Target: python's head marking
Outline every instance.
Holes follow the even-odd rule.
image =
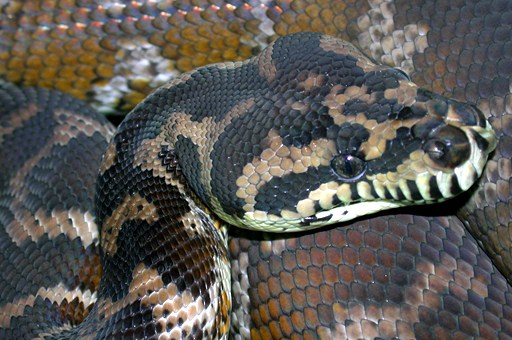
[[[214,122],[202,125],[216,127],[215,140],[210,140],[209,155],[198,172],[196,164],[180,164],[186,174],[208,173],[193,188],[219,216],[231,223],[242,227],[280,231],[300,230],[351,219],[380,210],[412,204],[431,203],[445,200],[469,188],[481,174],[489,153],[495,148],[496,138],[483,114],[471,105],[455,101],[419,88],[400,70],[377,65],[351,45],[343,41],[314,33],[301,33],[278,39],[258,56],[244,63],[203,67],[200,85],[194,75],[186,79],[184,87],[203,87],[199,95],[205,102],[219,100],[216,95],[223,95],[225,105],[209,111],[199,108],[188,116],[191,122]],[[207,75],[211,72],[221,75],[226,84],[208,85],[211,80]],[[205,148],[195,142],[189,143],[189,155]],[[251,101],[243,109],[231,110],[240,101]]]

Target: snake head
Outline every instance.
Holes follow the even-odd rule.
[[[220,217],[231,223],[242,227],[275,231],[301,230],[351,219],[381,210],[408,205],[443,201],[468,189],[481,174],[489,154],[495,148],[496,137],[482,113],[475,107],[433,93],[418,87],[400,70],[375,64],[348,42],[314,33],[300,33],[278,39],[256,57],[245,62],[210,66],[187,76],[185,81],[190,88],[202,86],[200,98],[204,101],[223,101],[224,105],[199,108],[195,112],[208,112],[213,118],[207,118],[204,113],[187,118],[189,126],[210,122],[212,131],[217,131],[213,141],[198,142],[199,138],[188,137],[188,143],[178,137],[177,148],[190,144],[189,150],[180,154],[191,154],[197,150],[210,150],[203,164],[205,181],[192,184],[194,189]],[[200,173],[196,167],[181,164],[187,177]],[[225,82],[215,85],[212,75],[218,75]],[[215,98],[216,93],[225,95],[223,99]]]

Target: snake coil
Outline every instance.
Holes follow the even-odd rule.
[[[290,337],[296,332],[303,336],[338,337],[382,336],[421,337],[448,330],[484,336],[512,334],[510,286],[455,218],[391,216],[371,219],[358,228],[331,228],[312,233],[312,229],[347,221],[390,208],[441,202],[468,191],[482,174],[488,158],[499,140],[479,108],[419,88],[403,70],[378,65],[346,41],[316,33],[300,33],[281,37],[249,60],[208,65],[183,74],[148,95],[125,119],[115,133],[103,117],[81,102],[60,92],[29,88],[19,89],[7,83],[0,83],[0,160],[0,201],[1,247],[0,270],[5,273],[0,282],[0,336],[10,338],[33,337],[61,338],[84,337],[226,338],[231,329],[231,337]],[[430,308],[437,305],[453,313],[437,328],[434,314],[421,306],[415,312],[410,308],[420,300]],[[228,225],[259,231],[284,233],[284,237],[236,231],[227,239]],[[445,292],[443,275],[453,275],[455,283]],[[363,302],[365,316],[358,315],[356,302]],[[474,269],[475,281],[462,275]],[[434,253],[436,243],[445,250],[439,254]],[[463,307],[452,297],[467,300]],[[350,321],[360,320],[356,329]],[[462,258],[454,263],[449,256]]]

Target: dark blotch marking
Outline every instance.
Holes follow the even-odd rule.
[[[207,193],[206,189],[201,180],[202,176],[201,169],[205,165],[201,163],[198,148],[191,140],[179,135],[176,144],[176,152],[179,156],[178,162],[189,185],[205,204],[209,204],[210,198]]]
[[[485,127],[486,121],[484,114],[480,110],[474,106],[466,103],[459,102],[454,100],[449,101],[453,108],[456,114],[461,117],[461,119],[464,125]]]
[[[479,149],[482,150],[486,150],[489,148],[489,144],[487,140],[486,140],[474,130],[471,130],[472,135],[476,142]]]
[[[417,150],[421,147],[422,141],[419,139],[414,138],[404,130],[399,130],[399,133],[395,139],[389,140],[386,143],[386,152],[384,156],[368,161],[367,164],[368,169],[366,173],[369,175],[383,173],[390,171],[396,171],[397,167],[402,164],[405,160],[409,158],[410,153]]]
[[[65,145],[54,145],[47,156],[41,159],[30,171],[24,179],[24,188],[28,193],[24,201],[25,206],[32,213],[43,207],[49,215],[53,209],[66,210],[75,207],[80,207],[84,210],[88,208],[92,211],[96,174],[101,158],[101,153],[107,146],[105,139],[99,133],[95,133],[91,137],[81,134],[71,140]],[[73,172],[72,178],[55,174],[68,174],[71,168]],[[79,153],[75,150],[85,150]]]
[[[394,200],[394,196],[392,195],[387,187],[385,187],[384,194],[385,199],[390,200]]]
[[[450,191],[453,195],[457,195],[464,191],[462,189],[460,186],[456,175],[454,174],[452,177],[449,186],[450,184]],[[476,181],[476,175],[475,173],[473,180]]]
[[[330,166],[321,166],[317,168],[310,168],[306,172],[298,174],[293,173],[283,177],[276,177],[261,187],[256,197],[255,209],[279,215],[283,209],[287,209],[295,211],[297,202],[308,197],[311,188],[323,183],[331,181],[338,181],[337,176]]]
[[[405,201],[407,200],[405,196],[400,187],[398,187],[396,191],[397,192],[398,200],[399,201]]]
[[[328,221],[332,216],[333,215],[328,215],[321,218],[319,218],[313,215],[314,216],[308,216],[302,219],[302,220],[300,223],[300,225],[304,226],[308,226],[312,224],[313,223],[325,221]]]
[[[162,161],[162,165],[165,166],[167,171],[171,171],[175,173],[175,175],[178,175],[178,172],[182,170],[179,164],[178,155],[175,149],[169,149],[169,147],[167,146],[162,146],[160,152],[158,156]]]
[[[429,179],[429,193],[431,197],[435,200],[444,197],[439,189],[435,175]]]
[[[341,155],[351,155],[359,157],[364,158],[362,154],[358,151],[362,143],[368,140],[370,134],[366,128],[360,124],[356,123],[344,123],[339,126],[334,124],[328,127],[327,132],[327,138],[332,139],[336,141],[336,148],[337,152]]]
[[[407,180],[406,182],[411,196],[414,201],[420,201],[424,199],[421,194],[417,185],[415,182],[416,181]]]

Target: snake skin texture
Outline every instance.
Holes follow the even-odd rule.
[[[408,72],[415,83],[441,94],[477,105],[491,121],[499,143],[478,184],[470,193],[446,204],[401,211],[401,214],[366,219],[315,232],[275,235],[236,231],[229,241],[233,297],[219,297],[219,305],[233,305],[231,332],[232,338],[315,338],[346,337],[455,338],[460,337],[507,338],[512,336],[510,189],[512,146],[510,76],[512,72],[511,36],[512,10],[509,1],[383,1],[211,3],[177,4],[162,2],[105,2],[100,5],[70,1],[50,2],[4,2],[0,19],[0,74],[7,80],[27,85],[50,86],[93,101],[101,110],[107,105],[129,108],[141,100],[152,89],[183,70],[226,59],[246,59],[278,36],[299,31],[320,31],[352,41],[379,63],[398,66]],[[111,132],[94,113],[85,113],[76,117],[75,128],[58,127],[75,115],[74,102],[57,93],[38,90],[17,90],[2,84],[3,112],[18,111],[2,125],[2,163],[3,187],[11,185],[6,178],[27,178],[28,185],[18,185],[16,195],[2,193],[0,217],[6,227],[13,218],[28,226],[25,233],[2,237],[2,273],[1,294],[2,336],[19,337],[20,333],[2,333],[14,322],[31,326],[31,336],[76,331],[68,330],[88,313],[102,319],[107,310],[114,311],[105,322],[122,335],[154,334],[160,324],[136,327],[149,313],[136,314],[130,305],[139,295],[158,289],[160,273],[141,265],[124,274],[107,279],[116,283],[131,275],[134,283],[126,290],[138,292],[126,301],[105,289],[91,311],[99,279],[98,236],[90,210],[95,169],[99,168],[99,150],[104,148]],[[147,224],[154,218],[151,205],[139,196],[121,206],[120,216],[134,216],[140,208]],[[69,160],[63,168],[81,169],[76,176],[46,179],[44,174],[55,165],[46,159],[52,154]],[[170,332],[178,325],[192,334],[202,334],[183,316],[170,315],[164,307],[161,318]],[[14,131],[28,129],[32,148],[20,154],[11,153],[26,141]],[[172,172],[179,171],[169,150],[161,150],[161,159]],[[205,318],[225,333],[226,319]],[[49,202],[46,216],[36,209],[37,201]],[[43,333],[34,326],[46,322],[49,314],[53,321]],[[61,192],[68,188],[76,202],[63,200]],[[86,320],[82,335],[91,332],[97,325]],[[208,248],[208,242],[199,246],[206,253],[227,254]],[[86,150],[81,161],[71,157],[77,149]],[[43,233],[30,227],[35,221],[47,228]],[[202,273],[211,263],[200,263],[197,272]],[[112,241],[104,251],[110,252],[118,246]],[[85,208],[79,212],[71,209],[78,202]],[[105,91],[113,94],[106,102],[101,99]],[[40,124],[38,120],[53,122],[53,128]],[[148,243],[156,243],[156,237],[142,237]],[[109,264],[120,267],[123,256]],[[63,249],[76,255],[57,256]],[[220,231],[217,221],[211,221],[212,229]],[[208,338],[222,333],[201,333]],[[12,207],[23,209],[13,216]],[[144,55],[146,62],[133,64]],[[94,136],[92,143],[81,136]]]
[[[0,283],[2,295],[1,327],[0,336],[4,338],[17,338],[42,336],[39,325],[46,324],[49,316],[81,322],[89,312],[99,285],[101,273],[98,230],[94,221],[93,208],[94,186],[101,157],[113,132],[104,117],[71,96],[39,89],[20,90],[9,84],[0,83],[0,97],[2,104],[0,113],[1,167],[0,219],[1,229],[1,275]],[[15,332],[6,332],[5,328],[12,328]]]

